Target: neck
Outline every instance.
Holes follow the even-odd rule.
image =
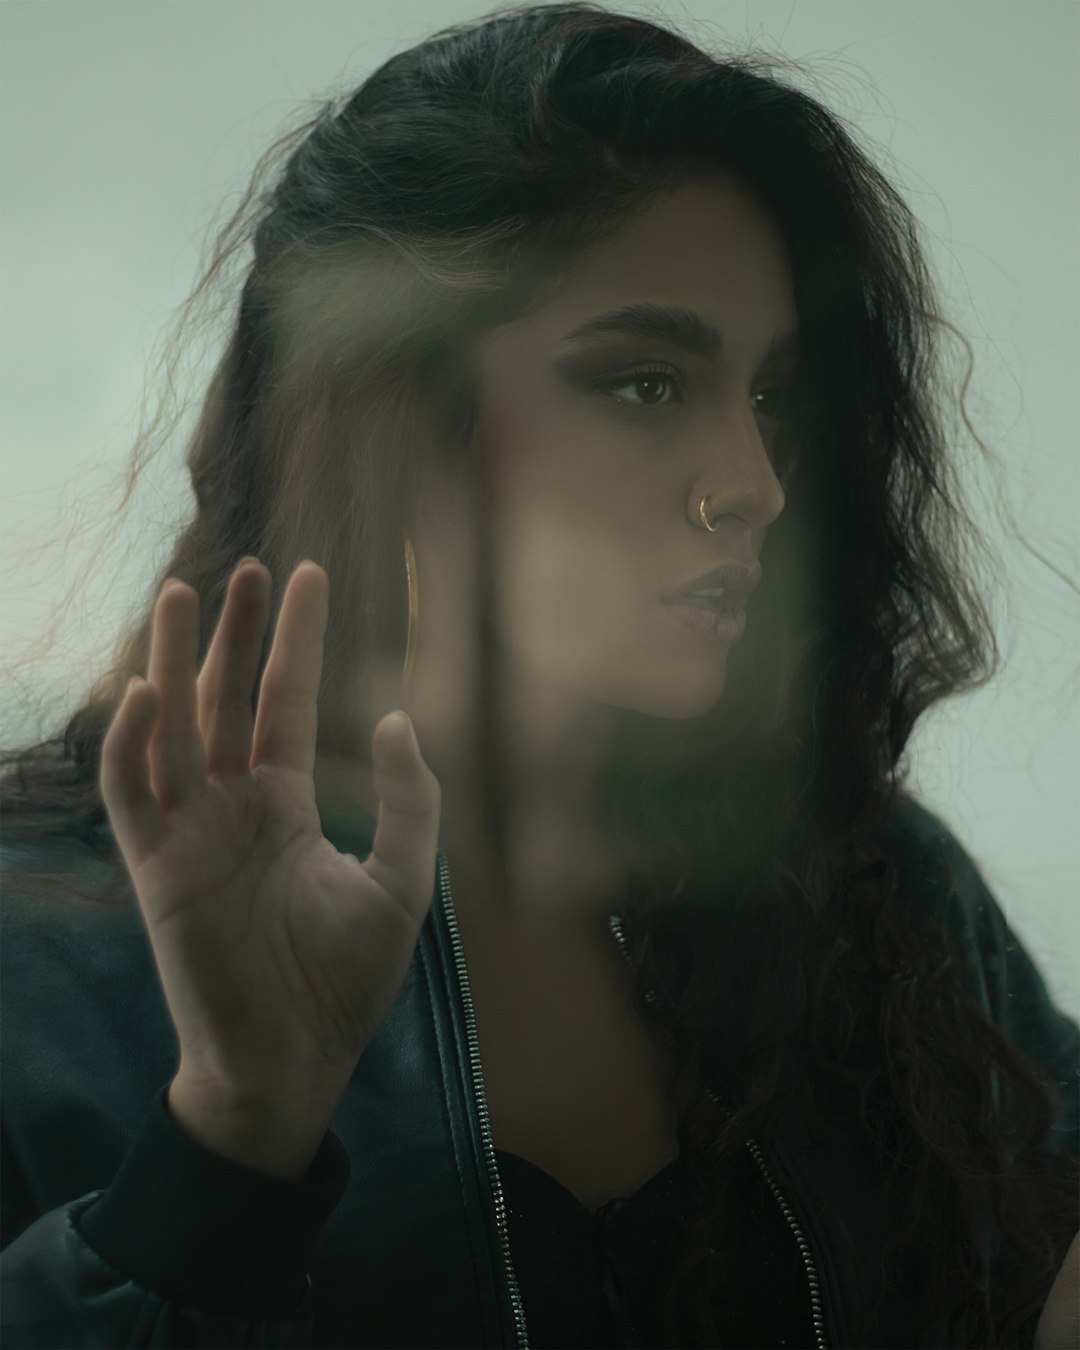
[[[423,718],[422,706],[404,705],[413,719],[424,758],[441,783],[442,795],[439,841],[451,867],[456,908],[478,913],[498,912],[505,921],[521,927],[563,929],[592,928],[620,902],[627,877],[625,860],[601,832],[597,819],[597,770],[605,746],[606,718],[567,717],[558,728],[551,706],[545,712],[535,700],[530,707],[519,703],[506,733],[506,878],[501,880],[485,817],[475,757],[466,752],[477,738],[449,734],[463,722]],[[377,821],[378,806],[370,763],[322,753],[316,761],[316,786],[321,802],[360,810]]]
[[[572,927],[588,917],[609,913],[625,882],[625,864],[600,827],[598,774],[612,736],[613,709],[566,700],[550,689],[529,688],[516,679],[499,732],[505,780],[500,786],[506,831],[506,875],[501,877],[491,840],[475,747],[478,735],[434,735],[428,760],[443,787],[443,812],[440,842],[455,873],[470,890],[463,903],[486,907],[497,905],[517,923]],[[462,721],[456,721],[451,729],[460,733]]]

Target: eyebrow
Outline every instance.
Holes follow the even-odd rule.
[[[715,327],[694,311],[642,302],[633,304],[595,316],[579,325],[565,335],[563,341],[575,342],[603,335],[624,335],[657,339],[681,348],[695,355],[714,360],[722,348],[722,336]],[[774,360],[798,353],[800,337],[795,329],[775,336],[765,354],[764,360]]]

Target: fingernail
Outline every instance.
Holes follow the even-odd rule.
[[[245,555],[239,560],[234,569],[234,573],[240,569],[245,564],[249,562],[259,562],[259,559],[253,555]]]

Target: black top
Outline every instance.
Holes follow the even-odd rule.
[[[630,1198],[612,1200],[593,1213],[548,1172],[510,1152],[495,1150],[509,1219],[510,1250],[533,1347],[626,1347],[655,1345],[651,1304],[668,1269],[676,1235],[685,1217],[697,1211],[699,1199],[694,1177],[678,1158],[643,1184]]]
[[[547,1172],[512,1153],[495,1150],[507,1209],[511,1256],[534,1350],[565,1348],[656,1347],[670,1344],[659,1337],[658,1302],[665,1290],[683,1227],[702,1212],[706,1196],[697,1171],[682,1157],[676,1158],[628,1198],[613,1200],[593,1214]],[[794,1348],[815,1346],[808,1281],[794,1236],[747,1150],[728,1163],[738,1211],[751,1219],[733,1238],[724,1282],[722,1346]]]
[[[264,1285],[290,1285],[293,1269],[306,1267],[325,1220],[344,1190],[350,1166],[335,1135],[329,1131],[303,1182],[271,1177],[208,1151],[185,1134],[166,1108],[167,1084],[159,1090],[137,1138],[111,1187],[80,1217],[79,1226],[87,1240],[152,1288],[182,1291],[197,1308],[228,1300],[231,1263],[185,1227],[184,1216],[199,1217],[200,1232],[235,1226],[236,1214],[244,1214],[245,1260]],[[671,1345],[660,1338],[656,1303],[666,1286],[682,1228],[701,1211],[705,1196],[698,1171],[683,1157],[676,1158],[626,1199],[612,1200],[593,1215],[558,1181],[531,1162],[497,1148],[512,1260],[533,1350],[624,1350]],[[796,1350],[815,1347],[807,1277],[794,1236],[747,1149],[728,1161],[734,1209],[743,1219],[730,1247],[721,1303],[725,1311],[718,1346]],[[147,1231],[156,1234],[150,1250],[144,1241]],[[675,1345],[692,1344],[680,1334]]]

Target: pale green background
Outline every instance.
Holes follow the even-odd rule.
[[[53,538],[116,497],[117,479],[135,427],[146,365],[169,315],[195,280],[198,248],[210,223],[234,205],[258,154],[317,97],[343,92],[389,55],[443,25],[487,11],[464,0],[379,3],[320,0],[6,0],[0,4],[0,417],[4,551],[3,636],[6,656],[43,630],[87,556],[84,544],[26,556],[27,544]],[[899,182],[927,230],[934,263],[977,357],[972,411],[979,431],[1005,457],[1010,495],[1024,534],[1061,572],[1078,577],[1080,267],[1077,249],[1080,104],[1080,6],[1074,3],[975,0],[698,2],[620,6],[666,20],[701,41],[759,42],[812,64],[812,90],[854,123]],[[996,609],[1007,664],[995,686],[937,712],[919,731],[912,756],[921,790],[970,850],[1063,1007],[1080,1016],[1080,736],[1077,701],[1080,646],[1077,597],[985,518],[1011,578],[1010,603]],[[139,491],[134,522],[105,554],[45,668],[21,676],[17,693],[39,697],[43,716],[75,696],[168,550],[169,527],[190,505],[177,438]],[[16,690],[4,686],[0,737],[8,742],[38,729],[14,717]],[[186,392],[205,379],[207,347],[187,377]]]

